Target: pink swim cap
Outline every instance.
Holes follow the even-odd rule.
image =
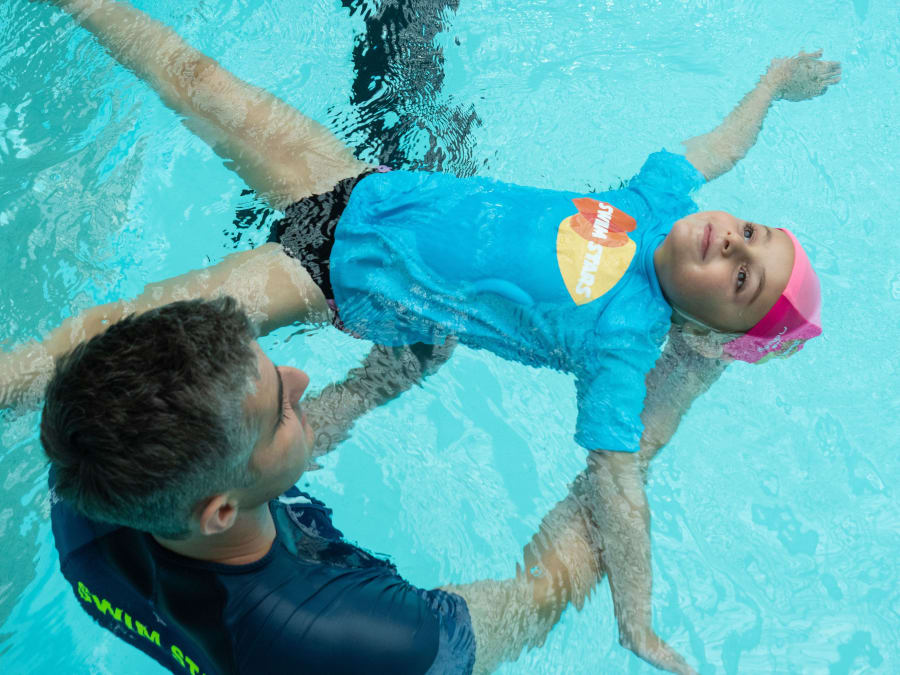
[[[792,240],[794,251],[794,260],[791,274],[785,290],[767,314],[755,325],[743,335],[723,345],[724,352],[735,359],[753,363],[775,356],[787,357],[801,349],[805,341],[822,334],[820,317],[821,301],[819,281],[801,245],[789,230],[781,228]]]

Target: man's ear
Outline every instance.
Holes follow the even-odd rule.
[[[210,535],[219,534],[227,530],[234,524],[238,511],[237,503],[228,494],[219,494],[205,500],[196,507],[194,513],[200,533],[204,535]]]
[[[696,353],[709,359],[720,359],[724,357],[723,345],[732,339],[732,335],[723,333],[698,325],[689,319],[682,324],[682,338],[686,345]]]

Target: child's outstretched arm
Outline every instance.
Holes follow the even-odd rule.
[[[685,156],[709,181],[727,172],[742,158],[755,143],[765,117],[772,103],[778,100],[801,101],[821,95],[832,85],[840,80],[840,63],[832,61],[821,61],[822,50],[812,53],[801,52],[794,57],[774,59],[754,89],[747,94],[721,124],[708,133],[688,139],[684,143],[686,150]]]
[[[670,439],[693,400],[711,386],[725,368],[725,362],[704,357],[694,351],[682,339],[679,327],[672,327],[665,352],[649,376],[642,420],[645,428],[639,454],[595,451],[589,455],[587,466],[572,484],[568,496],[543,518],[539,530],[524,549],[524,566],[513,578],[500,581],[486,580],[448,588],[466,598],[476,631],[477,649],[476,672],[489,672],[505,661],[515,660],[524,648],[539,646],[570,603],[579,610],[606,573],[609,579],[621,643],[657,668],[688,675],[695,672],[677,652],[657,635],[652,627],[652,583],[649,510],[644,489],[647,464]]]
[[[652,580],[650,534],[650,514],[644,489],[645,463],[640,455],[631,453],[595,451],[589,456],[587,478],[578,496],[596,527],[596,547],[600,552],[608,577],[619,633],[619,643],[659,669],[688,675],[696,673],[679,654],[658,636],[652,626]]]
[[[675,651],[661,640],[652,628],[651,606],[652,594],[652,578],[649,528],[650,516],[643,487],[648,463],[668,443],[691,404],[717,380],[727,365],[725,361],[707,358],[694,351],[684,340],[679,327],[672,326],[663,354],[647,378],[647,392],[641,417],[644,427],[639,453],[595,453],[591,473],[593,491],[586,493],[585,503],[592,507],[599,535],[597,545],[608,573],[621,643],[657,667],[681,673],[694,672]]]
[[[691,675],[696,673],[678,653],[655,634],[650,623],[650,568],[649,519],[638,457],[627,453],[597,453],[590,454],[587,467],[574,481],[566,498],[544,517],[539,530],[524,549],[524,567],[512,578],[504,580],[486,580],[447,588],[465,598],[471,615],[477,644],[475,673],[492,672],[501,662],[516,660],[523,649],[542,645],[550,631],[570,604],[580,609],[604,574],[608,572],[620,631],[620,642],[653,665],[672,672]]]
[[[191,47],[171,29],[124,2],[108,0],[51,0],[92,33],[111,55],[153,87],[165,104],[184,117],[185,124],[212,147],[245,182],[273,206],[282,209],[303,197],[328,191],[341,179],[358,175],[368,167],[355,158],[350,150],[326,128],[266,91],[242,81],[224,69],[214,60]]]

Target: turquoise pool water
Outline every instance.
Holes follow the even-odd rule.
[[[820,100],[775,106],[757,145],[736,170],[699,191],[698,204],[793,228],[807,246],[823,282],[825,336],[792,359],[759,367],[736,365],[691,409],[674,440],[653,464],[647,492],[653,515],[655,628],[704,673],[900,673],[899,513],[895,488],[900,472],[900,358],[900,245],[897,230],[900,87],[900,9],[892,2],[574,2],[462,0],[436,39],[447,61],[437,104],[477,113],[459,167],[527,185],[602,189],[632,175],[649,152],[713,127],[756,80],[772,57],[818,47],[844,64],[843,82]],[[10,0],[0,3],[0,271],[0,341],[4,348],[34,337],[80,308],[140,291],[145,283],[219,260],[233,249],[230,224],[236,208],[247,205],[240,181],[130,74],[114,64],[88,36],[46,5]],[[335,509],[335,524],[364,547],[389,554],[412,582],[422,586],[508,574],[527,539],[582,466],[584,453],[571,440],[575,409],[571,379],[462,348],[428,383],[360,421],[352,438],[300,482]],[[94,626],[59,573],[49,530],[45,466],[37,439],[38,412],[23,409],[0,416],[0,671],[11,673],[157,673],[157,665]],[[358,115],[347,102],[354,75],[350,54],[363,22],[332,1],[222,2],[151,0],[137,3],[239,75],[271,90],[353,140],[359,135]],[[618,646],[609,593],[604,584],[581,613],[569,611],[543,646],[502,669],[504,673],[648,673],[654,670]],[[262,341],[274,361],[303,367],[321,384],[341,376],[368,348],[329,329],[298,336],[286,329]],[[405,136],[412,157],[424,157],[429,147],[427,129]],[[433,102],[410,100],[422,115],[438,109]],[[412,430],[401,443],[395,437],[398,423]],[[264,237],[248,229],[240,247]]]

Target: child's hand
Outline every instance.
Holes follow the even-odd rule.
[[[772,87],[774,98],[792,101],[801,101],[822,95],[830,85],[837,83],[840,79],[841,67],[838,61],[821,61],[822,50],[812,53],[800,52],[794,57],[773,59],[762,80]]]
[[[660,638],[650,627],[634,631],[629,631],[629,636],[620,630],[620,643],[633,652],[639,657],[660,669],[680,675],[697,675],[696,671],[688,665],[684,658]]]

